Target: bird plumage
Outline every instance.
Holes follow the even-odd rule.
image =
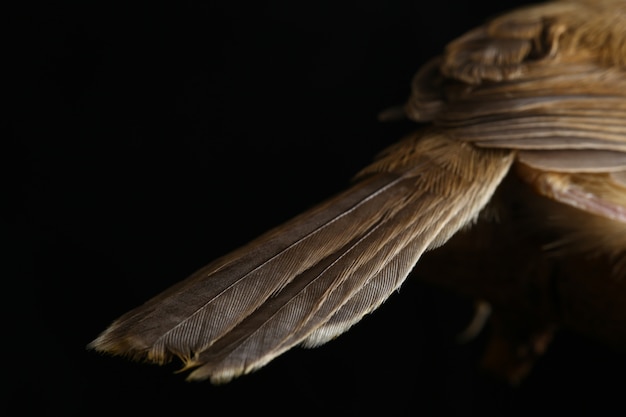
[[[444,53],[424,66],[415,76],[405,112],[410,119],[430,124],[385,150],[374,163],[359,173],[349,189],[216,261],[115,321],[90,346],[98,350],[163,363],[179,356],[193,379],[223,382],[257,369],[294,345],[317,346],[336,337],[384,302],[404,281],[425,252],[445,244],[456,233],[478,220],[506,177],[515,176],[535,192],[556,201],[557,206],[571,206],[585,220],[574,223],[555,222],[568,244],[591,251],[585,242],[594,239],[593,251],[611,253],[617,275],[623,275],[626,251],[626,2],[622,0],[563,0],[521,9],[499,17],[450,43]]]

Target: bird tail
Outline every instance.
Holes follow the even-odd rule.
[[[458,230],[475,219],[511,166],[514,154],[505,150],[479,149],[450,137],[438,129],[416,132],[383,152],[373,164],[357,175],[355,182],[350,188],[203,268],[181,282],[116,320],[89,346],[99,351],[129,356],[162,364],[177,356],[182,360],[191,380],[211,379],[213,383],[221,383],[257,369],[295,345],[316,346],[333,339],[376,308],[399,287],[424,252],[442,244]]]

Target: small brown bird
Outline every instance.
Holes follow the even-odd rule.
[[[361,171],[349,189],[214,262],[117,320],[89,346],[97,350],[160,363],[179,357],[190,372],[189,379],[221,383],[257,369],[295,345],[318,346],[343,333],[386,300],[415,268],[413,276],[467,295],[492,306],[492,340],[487,349],[484,366],[512,381],[519,380],[546,348],[555,327],[565,326],[626,349],[626,0],[561,0],[519,9],[496,18],[450,43],[443,53],[417,72],[404,113],[411,120],[429,124],[384,151],[373,164]],[[468,328],[470,338],[481,325]]]

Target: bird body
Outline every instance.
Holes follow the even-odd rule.
[[[224,382],[257,369],[295,345],[316,346],[333,339],[383,303],[403,282],[417,264],[415,273],[434,271],[427,280],[497,304],[511,304],[509,295],[536,281],[544,293],[556,277],[568,276],[577,288],[604,289],[626,302],[626,10],[625,0],[564,0],[523,8],[496,18],[450,43],[442,55],[429,62],[416,74],[405,110],[408,119],[427,124],[381,153],[373,164],[361,171],[348,189],[210,264],[117,320],[90,345],[96,350],[164,363],[176,356],[182,359],[191,379]],[[531,320],[533,327],[518,339],[534,334],[547,335],[553,323],[566,322],[574,327],[583,319],[564,318],[552,304]],[[436,268],[449,253],[467,261],[487,270],[482,281],[463,279],[451,264],[436,273]],[[618,333],[615,339],[626,348],[626,309],[618,306],[603,313],[614,324],[601,335]],[[538,232],[529,238],[519,237],[519,246],[497,244],[524,229],[519,225],[531,217]],[[600,261],[602,269],[569,268],[579,252],[595,256],[586,266]],[[584,296],[567,286],[568,300],[584,303]],[[493,247],[510,252],[495,259],[487,255]],[[485,248],[478,242],[474,231],[488,234]],[[528,268],[504,262],[528,263]],[[595,271],[601,271],[605,276],[587,276]],[[581,325],[579,330],[588,331],[594,326]],[[521,308],[532,315],[532,305]]]

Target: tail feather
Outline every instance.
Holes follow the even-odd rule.
[[[247,245],[201,269],[185,280],[119,318],[90,345],[96,349],[142,357],[157,362],[164,362],[170,359],[170,353],[188,359],[190,352],[204,347],[206,342],[219,338],[297,275],[311,266],[318,260],[336,251],[348,240],[348,233],[337,233],[337,229],[345,229],[347,225],[355,227],[352,233],[358,234],[368,227],[369,222],[376,222],[377,214],[371,212],[373,208],[391,198],[386,191],[395,182],[397,176],[383,174],[366,180],[330,201],[294,219],[281,227],[269,232]],[[184,340],[184,346],[178,349],[176,341]],[[363,218],[362,222],[354,223],[351,217]],[[306,243],[307,250],[300,248]]]
[[[409,205],[387,221],[376,225],[362,237],[342,250],[330,259],[325,259],[311,271],[307,271],[287,286],[278,294],[255,312],[253,323],[248,322],[241,326],[241,335],[237,328],[199,356],[199,362],[205,364],[189,376],[193,378],[201,377],[209,370],[213,381],[219,382],[225,377],[230,376],[230,370],[235,363],[246,364],[240,371],[244,373],[257,368],[285,350],[299,343],[324,322],[368,281],[370,277],[382,269],[388,269],[390,260],[396,256],[396,252],[404,247],[407,239],[417,233],[410,226],[419,224],[423,229],[423,224],[413,221],[417,214],[414,205]],[[423,239],[417,253],[422,253],[428,242]],[[434,218],[435,224],[441,219]],[[289,327],[282,324],[289,323]]]
[[[415,239],[399,250],[388,263],[369,279],[342,305],[321,325],[308,335],[301,343],[305,347],[317,347],[335,338],[346,331],[365,316],[376,309],[395,291],[400,287],[415,265],[424,251],[424,242],[419,239]],[[426,230],[425,233],[430,234],[432,230]]]
[[[189,374],[190,379],[210,379],[217,384],[259,368],[286,350],[298,344],[317,345],[341,333],[377,307],[402,283],[424,251],[442,244],[455,232],[473,219],[488,201],[512,163],[513,154],[508,151],[478,149],[450,138],[437,131],[416,133],[393,147],[358,177],[358,182],[350,189],[197,272],[185,281],[118,319],[91,346],[98,350],[141,357],[161,363],[176,355],[183,360],[186,368],[197,368]]]

